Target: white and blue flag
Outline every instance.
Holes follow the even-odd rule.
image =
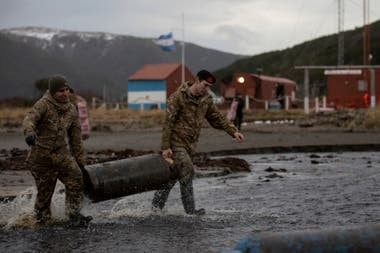
[[[163,49],[161,50],[168,51],[172,51],[176,48],[175,47],[173,36],[171,31],[170,33],[162,35],[159,36],[158,39],[154,39],[153,42],[158,45]]]

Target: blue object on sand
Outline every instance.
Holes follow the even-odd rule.
[[[360,253],[380,253],[380,225],[368,225],[364,226],[347,228],[341,228],[326,230],[312,230],[291,232],[273,233],[263,233],[246,237],[240,241],[238,243],[234,250],[224,252],[227,253],[310,253],[347,253],[351,252]]]

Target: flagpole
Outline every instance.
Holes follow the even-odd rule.
[[[181,79],[181,83],[184,83],[185,79],[185,36],[184,17],[184,13],[182,13],[182,50],[181,54],[182,54],[181,60],[182,60]]]

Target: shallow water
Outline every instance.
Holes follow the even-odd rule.
[[[164,212],[156,213],[151,211],[150,202],[154,192],[143,193],[93,204],[88,202],[83,209],[84,214],[92,215],[94,219],[88,228],[68,228],[58,225],[41,228],[28,227],[25,217],[30,216],[34,200],[33,193],[15,200],[13,202],[0,204],[1,223],[0,236],[0,252],[221,252],[233,248],[239,240],[250,233],[276,231],[289,231],[309,229],[322,229],[353,225],[374,224],[380,222],[380,152],[356,152],[354,153],[302,153],[238,156],[250,162],[252,173],[234,174],[222,177],[195,179],[194,184],[197,206],[206,208],[207,214],[201,217],[193,217],[184,214],[180,199],[178,185],[173,189]],[[53,213],[56,218],[63,219],[63,195],[58,188],[55,195]],[[26,226],[20,229],[19,224]]]

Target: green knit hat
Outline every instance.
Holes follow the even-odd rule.
[[[59,90],[63,87],[65,86],[69,87],[69,84],[66,78],[62,76],[58,75],[57,75],[49,78],[49,91],[51,95],[53,95]]]

